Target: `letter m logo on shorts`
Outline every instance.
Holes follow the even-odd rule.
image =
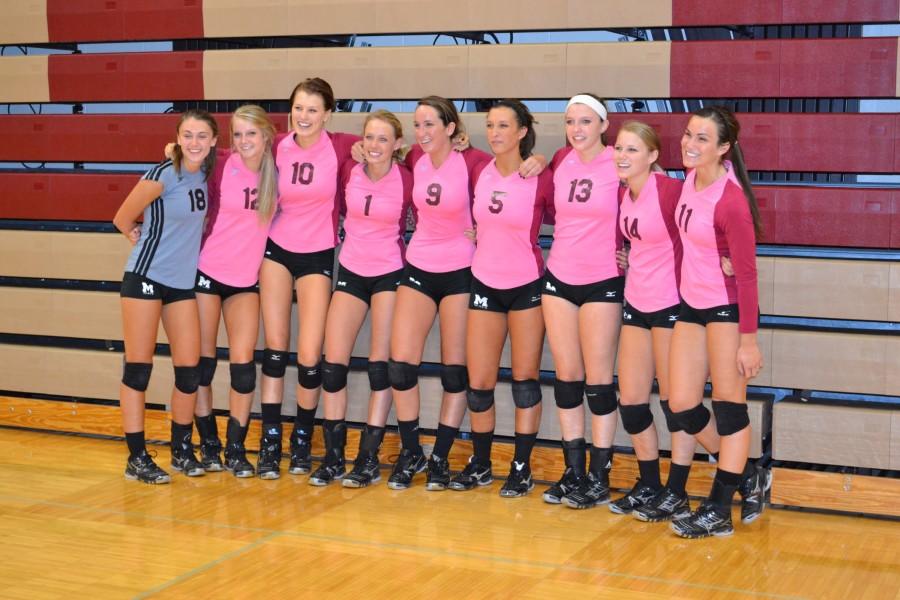
[[[211,281],[201,275],[199,278],[198,282],[198,286],[208,289],[210,289]]]
[[[153,295],[154,291],[153,284],[152,284],[145,282],[141,282],[142,288],[142,294],[147,295]]]
[[[488,297],[483,297],[475,293],[475,298],[473,303],[476,308],[487,309],[488,307]]]

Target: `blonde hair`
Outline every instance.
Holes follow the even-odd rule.
[[[244,120],[260,130],[263,138],[264,149],[260,166],[257,199],[257,212],[261,221],[268,222],[271,218],[275,208],[277,197],[277,173],[272,148],[276,133],[274,123],[262,107],[253,104],[241,105],[233,114],[231,121],[231,139],[234,140],[234,119]]]
[[[658,157],[651,165],[651,170],[657,170],[662,171],[658,164],[659,155],[661,146],[660,138],[654,128],[647,124],[639,121],[631,120],[627,120],[621,126],[619,131],[626,131],[639,137],[651,152],[656,150]]]
[[[384,122],[391,126],[394,132],[395,139],[402,140],[403,136],[402,124],[394,113],[383,109],[379,109],[369,114],[365,119],[363,125],[363,137],[365,134],[365,130],[369,122],[375,120],[379,120]],[[404,143],[401,147],[394,151],[392,155],[393,160],[398,161],[402,161],[405,154],[408,149]]]

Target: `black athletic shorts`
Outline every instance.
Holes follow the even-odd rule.
[[[677,304],[657,311],[647,313],[640,311],[625,301],[623,305],[623,315],[622,324],[647,329],[658,328],[673,328],[678,319],[681,305]]]
[[[407,264],[403,272],[400,285],[412,288],[426,295],[439,305],[442,299],[451,295],[469,293],[472,282],[471,271],[469,267],[447,272],[439,273],[428,272],[416,267],[411,264]]]
[[[382,292],[395,292],[400,283],[404,271],[402,269],[382,275],[368,277],[359,275],[350,271],[343,266],[339,264],[337,278],[334,291],[347,293],[358,298],[367,304],[371,304],[371,298],[374,294]]]
[[[541,294],[543,279],[541,278],[521,286],[509,289],[498,289],[489,287],[473,276],[472,281],[469,309],[506,313],[510,311],[530,309],[541,305]]]
[[[163,305],[183,300],[195,299],[194,289],[185,289],[173,288],[159,283],[131,272],[124,272],[120,293],[121,297],[151,300],[162,300]]]
[[[705,327],[710,322],[739,323],[739,313],[737,304],[731,304],[714,307],[706,309],[695,309],[682,300],[678,317],[678,321],[698,324]]]
[[[218,281],[198,270],[194,291],[198,293],[220,296],[222,302],[232,296],[243,293],[254,293],[259,294],[259,287],[258,282],[253,285],[245,287],[236,287],[225,284]]]
[[[622,302],[624,293],[624,276],[619,276],[593,283],[581,285],[573,285],[562,282],[546,269],[543,281],[542,292],[547,295],[558,297],[568,301],[578,306],[592,302]]]
[[[331,279],[334,268],[335,252],[334,248],[308,253],[296,253],[283,249],[268,238],[265,251],[264,258],[271,260],[286,267],[294,279],[313,274],[323,275]]]

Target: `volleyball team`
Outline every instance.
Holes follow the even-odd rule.
[[[753,522],[762,511],[768,473],[747,460],[751,438],[745,387],[763,366],[756,338],[758,309],[755,251],[760,219],[738,141],[739,124],[728,109],[712,105],[688,116],[680,145],[687,179],[670,179],[657,164],[661,145],[654,129],[636,120],[623,123],[615,140],[607,141],[608,112],[601,98],[582,93],[569,100],[564,116],[567,144],[549,160],[535,154],[534,118],[522,101],[498,100],[485,116],[490,154],[470,146],[453,102],[433,95],[420,100],[414,112],[415,144],[404,156],[402,124],[390,111],[369,113],[360,136],[324,130],[336,106],[333,91],[324,79],[310,78],[297,85],[290,97],[289,132],[279,135],[263,108],[246,104],[232,114],[229,141],[221,140],[216,121],[205,111],[184,112],[168,159],[148,171],[122,204],[113,222],[133,245],[121,286],[125,359],[120,398],[129,456],[124,476],[147,483],[168,483],[171,477],[147,453],[144,437],[144,406],[160,318],[168,337],[176,379],[171,402],[171,467],[189,477],[226,469],[238,477],[279,478],[282,464],[282,410],[294,295],[297,303],[297,410],[290,436],[289,474],[309,474],[309,484],[361,488],[380,481],[379,451],[393,402],[402,448],[386,485],[405,490],[423,470],[426,490],[470,490],[493,482],[494,395],[502,349],[509,338],[515,423],[514,456],[500,496],[522,497],[535,487],[529,463],[541,417],[540,359],[546,333],[556,372],[554,398],[561,427],[565,472],[542,496],[545,502],[582,509],[608,503],[611,512],[650,522],[667,521],[682,538],[732,534],[731,502],[739,491],[742,523]],[[351,354],[367,314],[370,320],[367,419],[352,466],[345,459],[348,372]],[[419,440],[419,370],[428,334],[439,315],[441,412],[433,451],[426,457]],[[611,502],[609,479],[618,415],[632,440],[641,476],[629,492]],[[223,446],[212,411],[211,384],[215,373],[219,317],[223,316],[229,346],[230,410]],[[710,496],[692,511],[685,488],[697,442],[718,461]],[[254,357],[261,311],[265,338],[260,381],[262,433],[256,466],[247,459],[245,441],[257,374]],[[474,453],[461,471],[453,474],[447,458],[468,408]],[[314,468],[309,450],[321,389],[325,458]],[[671,465],[666,483],[660,477],[658,427],[671,431]],[[553,239],[546,265],[537,240],[542,224],[553,224]],[[655,423],[648,403],[655,378],[665,423]],[[712,413],[701,403],[707,378],[712,378]],[[404,238],[410,216],[416,225],[407,248]],[[201,441],[198,456],[191,441],[194,422]],[[590,414],[590,444],[585,431],[585,404]],[[613,379],[617,356],[618,399]]]

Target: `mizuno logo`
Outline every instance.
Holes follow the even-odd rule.
[[[142,293],[145,295],[153,295],[154,293],[154,289],[153,284],[145,283],[147,282],[143,282],[141,283],[142,287]]]
[[[330,276],[332,275],[332,271],[330,270],[325,270],[323,271],[324,275],[331,277]]]
[[[201,275],[202,276],[199,276],[197,285],[206,289],[210,289],[211,285],[211,281]]]
[[[555,286],[554,286],[548,281],[547,283],[546,281],[545,287],[548,291],[555,292],[557,292],[557,290]]]
[[[267,256],[271,256],[271,251],[267,251],[269,250],[265,251],[265,255]]]
[[[671,322],[676,322],[678,318],[678,315],[671,315],[668,317],[668,321]]]
[[[615,291],[608,291],[605,293],[605,297],[610,298],[616,297],[617,296],[617,292]]]
[[[281,355],[279,354],[270,354],[270,358],[271,360],[280,361],[281,359]]]
[[[472,304],[477,308],[488,309],[488,297],[483,297],[475,293],[475,298]]]
[[[539,302],[541,301],[541,297],[539,296],[532,296],[531,298],[531,302]]]
[[[415,279],[411,276],[408,278],[410,282],[414,283],[416,285],[421,287],[421,282]]]
[[[717,316],[726,317],[730,316],[731,314],[731,312],[727,310],[723,310],[725,311],[721,311],[717,312]]]

